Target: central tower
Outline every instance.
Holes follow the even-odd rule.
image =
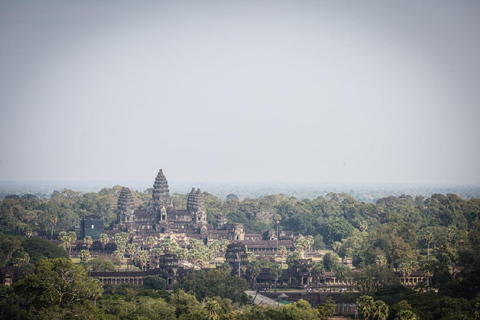
[[[161,168],[158,173],[153,186],[152,201],[152,206],[153,210],[158,211],[162,210],[162,208],[169,209],[173,207],[172,201],[169,194],[169,190],[168,183],[163,172]]]

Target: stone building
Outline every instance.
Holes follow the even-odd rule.
[[[128,188],[123,188],[119,196],[117,207],[117,221],[116,228],[120,230],[135,234],[146,230],[150,230],[157,233],[164,233],[168,231],[195,233],[200,233],[206,227],[208,230],[207,222],[207,218],[204,195],[199,189],[192,189],[188,196],[187,203],[187,210],[182,210],[175,208],[170,197],[168,183],[162,170],[160,169],[154,183],[153,188],[152,198],[146,210],[135,209],[132,191]]]
[[[152,197],[145,209],[136,208],[134,202],[134,196],[130,188],[123,188],[119,195],[117,206],[117,220],[113,232],[128,232],[133,243],[142,248],[147,236],[153,236],[159,244],[166,239],[174,240],[181,247],[186,247],[191,239],[201,240],[206,246],[217,240],[227,240],[231,242],[248,244],[248,251],[253,251],[257,254],[261,253],[263,255],[275,254],[279,246],[284,246],[290,251],[294,249],[294,236],[292,232],[286,231],[280,231],[278,240],[274,230],[270,230],[263,234],[246,234],[242,223],[228,223],[227,217],[221,214],[216,216],[215,226],[207,222],[207,214],[204,196],[200,189],[193,188],[187,197],[186,209],[180,209],[175,207],[170,196],[168,182],[162,170],[160,168],[153,185]]]

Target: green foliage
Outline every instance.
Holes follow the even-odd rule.
[[[325,303],[317,305],[316,309],[319,315],[319,319],[322,320],[327,320],[332,318],[335,310],[335,303],[332,299],[331,297],[327,297]]]
[[[331,272],[332,271],[336,270],[340,264],[340,260],[339,256],[335,253],[332,253],[328,252],[330,253],[326,253],[323,258],[323,264],[325,271]]]
[[[18,260],[28,255],[28,259],[27,264],[33,267],[39,260],[64,257],[68,257],[67,252],[62,248],[46,240],[38,238],[29,238],[22,236],[11,236],[0,233],[0,265],[14,266],[18,264]]]
[[[326,219],[322,222],[322,232],[325,242],[330,245],[336,241],[340,241],[345,238],[349,237],[352,233],[354,228],[346,219],[340,216],[334,216]]]
[[[112,261],[104,258],[96,258],[89,260],[87,263],[83,264],[85,268],[87,271],[100,272],[111,272],[116,271],[116,268]]]
[[[212,269],[207,271],[201,270],[194,270],[188,273],[179,283],[175,285],[175,290],[183,290],[186,292],[190,292],[196,296],[199,302],[208,297],[220,296],[220,297],[229,299],[235,302],[246,303],[246,298],[244,292],[248,287],[247,282],[243,279],[234,276],[230,276],[227,272]]]
[[[77,310],[82,313],[88,313],[84,309],[96,309],[88,303],[96,300],[101,297],[103,290],[102,286],[98,280],[88,278],[85,270],[82,266],[73,264],[72,262],[64,258],[42,260],[37,264],[34,273],[26,276],[26,278],[15,284],[13,293],[10,297],[10,301],[6,313],[21,313],[20,318],[30,318],[35,317],[44,318],[47,314],[52,315],[54,319],[60,318],[53,315],[60,314],[70,315],[70,310]]]
[[[165,290],[166,286],[166,280],[160,277],[156,276],[148,276],[144,278],[144,283],[143,285],[144,289],[155,290]]]

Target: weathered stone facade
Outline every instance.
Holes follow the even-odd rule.
[[[116,228],[133,234],[140,233],[145,230],[159,233],[163,233],[171,231],[178,232],[199,233],[206,228],[202,225],[207,225],[207,219],[204,195],[199,189],[192,189],[192,192],[188,195],[187,206],[187,210],[180,210],[175,208],[169,193],[168,183],[162,170],[160,169],[154,183],[152,197],[147,210],[135,209],[133,195],[130,189],[123,188],[118,199],[117,212],[117,221]]]

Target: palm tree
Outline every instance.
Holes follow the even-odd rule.
[[[435,258],[431,258],[433,259],[428,260],[423,263],[422,269],[425,274],[427,282],[427,287],[429,290],[430,286],[430,279],[433,275],[436,269],[438,262]]]
[[[370,296],[365,295],[360,297],[357,301],[356,306],[357,304],[357,310],[364,318],[365,319],[369,319],[371,315],[375,312],[376,307],[374,299]]]
[[[177,245],[173,240],[167,238],[167,239],[164,240],[161,245],[162,250],[166,253],[174,252]]]
[[[341,242],[337,241],[334,241],[332,244],[332,250],[336,253],[337,253],[341,246]]]
[[[156,242],[155,238],[152,236],[148,236],[145,241],[145,244],[149,247],[149,251],[150,251],[152,247]]]
[[[53,238],[54,228],[58,221],[58,218],[56,217],[51,217],[49,220],[51,224],[52,228],[51,229],[51,241]]]
[[[72,245],[77,239],[76,233],[73,231],[71,231],[67,233],[68,237],[70,238],[69,245],[69,254],[71,254],[71,251]]]
[[[129,257],[133,259],[136,252],[137,252],[137,248],[135,244],[131,243],[133,244],[128,244],[126,247],[126,252],[131,256]]]
[[[216,259],[216,255],[219,250],[220,250],[221,245],[219,241],[217,240],[213,241],[210,245],[210,249],[211,249],[213,254],[213,258]]]
[[[310,235],[309,234],[306,238],[307,243],[308,247],[308,251],[311,252],[313,251],[313,245],[315,242],[314,237]]]
[[[373,318],[375,319],[382,320],[386,320],[388,317],[389,312],[389,308],[387,304],[384,302],[380,300],[379,300],[375,302],[375,308],[373,314]]]
[[[218,320],[219,318],[217,312],[220,308],[220,306],[216,300],[208,300],[205,306],[208,312],[208,313],[205,319],[208,320]]]
[[[249,274],[251,278],[252,282],[252,287],[256,288],[256,279],[257,277],[260,273],[262,269],[260,264],[257,260],[250,262],[248,267],[247,270],[247,274]]]
[[[61,241],[65,248],[66,251],[68,247],[68,243],[70,242],[70,237],[68,236],[66,231],[61,231],[58,236],[58,239]]]
[[[113,253],[113,256],[119,261],[121,261],[123,257],[123,252],[117,249],[117,251],[116,249]]]
[[[103,249],[103,253],[105,249],[105,247],[108,243],[110,240],[109,236],[106,234],[102,233],[100,236],[100,241],[102,245]]]
[[[116,244],[117,250],[119,250],[122,254],[122,258],[125,251],[127,242],[128,240],[128,234],[124,232],[119,233],[115,234],[114,239],[114,243]]]
[[[148,252],[141,250],[143,251],[139,251],[137,255],[137,258],[141,265],[143,270],[145,269],[149,258]]]
[[[252,252],[247,252],[247,258],[248,262],[252,262],[256,260],[256,255]]]
[[[179,260],[180,264],[182,264],[183,265],[188,256],[188,250],[184,248],[180,248],[175,251],[175,254]]]
[[[387,260],[385,256],[383,255],[379,255],[377,256],[375,261],[376,265],[381,266],[385,266],[387,264]]]
[[[222,239],[220,242],[221,247],[220,248],[220,252],[221,250],[224,255],[229,244],[229,240],[225,239]]]
[[[294,247],[295,245],[295,249],[301,253],[303,259],[304,257],[305,259],[305,252],[306,250],[309,246],[309,242],[306,238],[302,237],[299,237],[295,242]]]
[[[276,292],[277,290],[277,282],[279,278],[282,274],[283,269],[282,268],[281,266],[277,264],[273,264],[270,268],[270,273],[274,279],[275,283],[274,291]]]
[[[93,243],[93,240],[91,236],[86,236],[83,240],[83,241],[86,246],[88,251],[89,251],[90,248]]]
[[[88,262],[88,261],[90,258],[90,252],[87,250],[81,250],[79,254],[80,258],[81,261],[84,262]]]

